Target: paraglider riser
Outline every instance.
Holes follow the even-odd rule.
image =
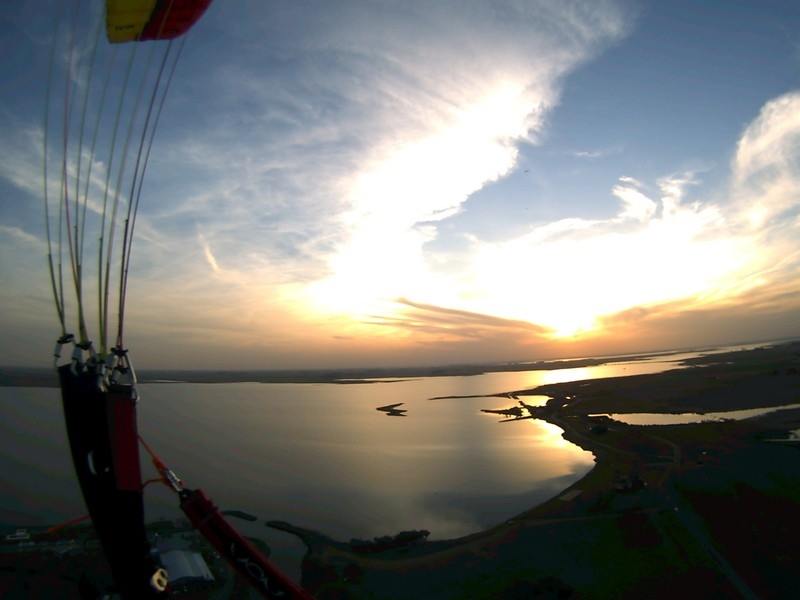
[[[143,498],[136,437],[136,414],[130,386],[117,386],[106,392],[99,387],[97,375],[90,369],[75,373],[70,364],[58,368],[62,397],[62,403],[73,463],[88,511],[108,562],[119,593],[124,600],[161,597],[149,584],[153,574],[158,568],[151,556],[145,530]]]

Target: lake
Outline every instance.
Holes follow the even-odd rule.
[[[560,428],[535,419],[499,424],[500,416],[480,412],[512,407],[516,402],[507,398],[487,397],[429,400],[434,397],[487,395],[532,388],[545,383],[657,372],[677,366],[667,358],[562,370],[491,373],[466,377],[440,377],[343,384],[277,384],[237,383],[215,384],[157,383],[140,384],[139,429],[145,440],[190,488],[202,487],[222,509],[237,509],[258,516],[258,523],[235,522],[247,535],[257,535],[288,554],[302,554],[298,541],[263,527],[263,520],[283,520],[345,540],[395,534],[404,529],[428,529],[432,540],[460,536],[497,524],[551,497],[584,475],[593,465],[593,455],[562,439]],[[0,388],[0,483],[5,491],[0,506],[0,521],[19,526],[59,522],[86,513],[70,460],[57,388]],[[147,487],[147,520],[180,517],[175,496],[162,485]],[[401,402],[406,416],[391,417],[375,408]],[[155,476],[147,457],[142,455],[145,478]]]
[[[515,402],[493,397],[428,400],[438,396],[485,395],[535,387],[544,383],[658,371],[675,365],[663,360],[548,371],[506,372],[464,377],[436,377],[354,384],[199,384],[172,383],[140,384],[139,429],[144,438],[189,487],[203,487],[222,508],[236,508],[270,519],[281,519],[343,537],[383,535],[410,528],[427,528],[438,538],[462,535],[493,524],[542,501],[584,474],[592,464],[592,455],[561,439],[559,428],[537,420],[498,424],[498,417],[481,413],[481,409],[505,409]],[[43,388],[0,388],[0,476],[7,491],[0,508],[23,523],[58,522],[83,511],[79,489],[73,478],[57,389]],[[165,490],[152,488],[152,518],[173,514],[174,498]],[[376,407],[403,402],[404,417],[388,417]]]
[[[594,416],[606,416],[620,422],[632,425],[656,426],[663,425],[676,425],[698,423],[709,421],[742,420],[787,410],[795,410],[800,408],[800,404],[790,404],[785,406],[700,413],[625,413],[621,414],[613,413],[602,413]]]

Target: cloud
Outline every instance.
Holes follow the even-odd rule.
[[[128,319],[139,324],[129,330],[151,336],[167,332],[190,341],[214,335],[246,348],[263,347],[265,338],[283,344],[289,337],[290,324],[320,326],[341,336],[365,332],[363,319],[391,305],[391,299],[422,286],[435,290],[444,282],[431,269],[425,245],[437,237],[439,225],[460,211],[472,193],[512,172],[521,144],[535,142],[549,110],[557,103],[561,78],[624,34],[627,21],[612,3],[441,3],[436,6],[376,3],[321,5],[312,13],[291,5],[262,7],[244,23],[239,12],[218,11],[215,38],[191,37],[171,90],[148,171],[138,218],[133,256]],[[432,294],[430,299],[447,300],[447,294]],[[102,179],[102,163],[92,173]]]
[[[203,249],[205,257],[208,263],[211,268],[215,273],[219,273],[220,268],[216,259],[212,251],[210,246],[201,233],[198,235],[199,241]]]
[[[800,185],[800,92],[770,100],[743,131],[731,161],[728,188],[703,192],[704,171],[660,171],[662,178],[642,173],[616,147],[575,155],[587,159],[619,153],[620,176],[615,185],[587,192],[586,202],[615,202],[613,212],[600,218],[571,217],[545,223],[520,216],[505,239],[483,239],[470,224],[475,213],[472,198],[512,183],[522,152],[546,141],[547,120],[560,101],[564,78],[627,34],[631,18],[619,4],[600,2],[475,2],[402,3],[369,2],[329,4],[261,3],[244,20],[240,11],[219,6],[199,36],[191,37],[171,90],[148,171],[135,236],[128,310],[130,334],[165,362],[180,360],[182,344],[209,361],[219,361],[218,347],[232,348],[231,367],[245,362],[286,366],[312,351],[371,362],[378,346],[412,361],[421,356],[408,348],[443,348],[452,356],[524,353],[569,342],[575,333],[597,342],[607,329],[622,338],[625,327],[652,333],[682,312],[686,323],[716,308],[732,316],[748,301],[758,311],[787,314],[799,280],[796,244]],[[0,174],[19,197],[39,197],[41,128],[4,114]],[[32,236],[26,243],[43,247],[40,222],[0,231],[10,257],[19,234]],[[93,190],[103,184],[106,163],[97,158],[92,170]],[[507,199],[494,196],[497,206],[477,217],[490,220]],[[14,270],[14,281],[23,281],[24,271]]]
[[[622,153],[622,147],[616,146],[617,147],[588,151],[574,151],[570,154],[576,158],[593,160]]]
[[[613,188],[612,193],[621,200],[623,207],[619,217],[622,219],[632,219],[640,221],[646,221],[654,215],[657,207],[656,203],[650,199],[638,190],[628,185],[618,185]]]
[[[434,276],[425,277],[429,267],[423,246],[438,236],[438,225],[463,210],[464,204],[473,193],[509,174],[516,164],[520,144],[535,142],[548,111],[557,103],[561,78],[626,31],[623,17],[609,6],[566,4],[559,8],[549,4],[469,4],[469,11],[440,2],[435,9],[402,8],[403,18],[371,23],[365,34],[330,27],[319,44],[340,49],[348,67],[358,70],[349,81],[369,82],[369,90],[348,90],[358,111],[358,123],[351,123],[348,152],[353,169],[339,185],[344,201],[333,215],[337,235],[325,258],[332,274],[311,291],[318,298],[340,297],[335,291],[358,288],[363,294],[385,299],[397,296],[411,285],[437,287]]]
[[[27,128],[13,124],[13,117],[4,110],[3,118],[0,122],[0,131],[4,140],[14,140],[15,151],[3,152],[0,158],[0,176],[12,184],[15,188],[38,198],[42,190],[42,181],[41,154],[42,140],[40,132],[33,127]]]
[[[786,274],[797,272],[797,256],[788,251],[792,233],[777,221],[763,221],[761,229],[744,231],[739,225],[741,212],[765,186],[775,185],[762,178],[754,188],[751,174],[778,173],[784,190],[793,186],[791,138],[772,130],[786,127],[781,119],[758,117],[746,131],[739,148],[757,148],[754,132],[783,145],[783,150],[757,160],[754,151],[740,152],[742,168],[734,168],[730,179],[743,187],[726,202],[692,197],[703,175],[699,171],[675,173],[657,179],[650,186],[632,176],[622,176],[610,192],[622,202],[616,214],[606,219],[572,218],[532,225],[524,235],[494,243],[471,236],[468,251],[449,258],[447,250],[426,245],[453,214],[454,201],[415,204],[415,194],[424,193],[414,180],[407,189],[405,178],[428,171],[424,161],[404,165],[401,146],[395,160],[377,161],[371,169],[359,170],[352,187],[340,186],[350,199],[375,198],[375,203],[357,201],[341,213],[335,229],[341,237],[318,255],[334,275],[293,284],[274,282],[293,303],[291,322],[315,323],[317,331],[348,342],[352,349],[380,341],[383,347],[449,347],[457,354],[500,352],[561,351],[596,348],[605,331],[635,344],[632,332],[655,332],[658,324],[674,323],[680,313],[686,315],[684,323],[694,322],[691,316],[719,309],[724,314],[739,314],[738,304],[750,302],[754,311],[786,311],[795,285]],[[394,167],[398,172],[387,177],[389,199],[397,188],[395,203],[382,204],[383,195],[369,190],[370,178]],[[233,297],[239,297],[254,274],[270,280],[273,263],[255,261]],[[272,304],[279,314],[287,314],[285,304]],[[686,339],[693,338],[689,326],[680,326]],[[768,248],[760,243],[768,231],[772,237]],[[460,193],[452,197],[468,196],[468,182]],[[584,342],[569,342],[577,332]],[[401,200],[405,193],[413,200],[407,204]],[[422,154],[433,162],[437,153]],[[245,327],[240,317],[233,328]],[[761,164],[755,171],[746,165]],[[265,255],[253,249],[253,256]]]
[[[717,201],[691,197],[701,179],[701,172],[676,173],[656,179],[654,195],[643,182],[629,176],[621,177],[611,193],[622,202],[616,216],[595,220],[572,218],[532,226],[527,234],[497,243],[473,238],[467,267],[456,277],[445,278],[438,287],[454,290],[449,294],[424,290],[414,296],[415,300],[437,297],[436,304],[454,309],[486,315],[501,315],[509,322],[537,323],[542,338],[560,339],[578,333],[587,341],[627,328],[626,339],[635,331],[676,320],[680,314],[693,315],[719,310],[721,315],[734,315],[748,309],[767,316],[791,311],[799,291],[800,253],[796,248],[800,176],[797,168],[800,149],[796,119],[800,95],[791,94],[769,102],[742,134],[731,171],[731,193],[728,199],[716,192]],[[427,314],[431,320],[412,321],[418,330],[437,329],[437,320],[427,313],[414,313],[418,319]],[[753,207],[760,209],[758,221],[752,219]],[[686,338],[693,338],[689,327],[681,329]]]
[[[757,228],[776,224],[775,220],[787,216],[796,220],[797,214],[785,214],[797,207],[800,190],[800,165],[797,160],[800,153],[800,92],[792,92],[770,101],[761,110],[758,116],[744,131],[739,141],[733,163],[732,193],[744,221],[752,227]]]
[[[514,332],[518,333],[525,332],[534,339],[550,333],[549,329],[524,321],[506,319],[489,315],[419,303],[402,298],[395,301],[401,306],[401,313],[396,316],[376,315],[371,322],[375,324],[403,328],[456,340],[461,339],[480,339],[500,332],[504,335]]]
[[[600,318],[603,325],[618,333],[627,329],[627,335],[640,335],[643,327],[651,331],[680,330],[686,339],[699,339],[691,330],[701,318],[722,328],[731,327],[742,340],[750,335],[763,340],[773,335],[791,335],[798,332],[786,327],[793,319],[787,316],[797,312],[797,298],[800,291],[800,255],[796,243],[800,220],[798,214],[800,183],[800,93],[793,92],[767,102],[756,117],[744,130],[737,145],[731,168],[730,191],[727,201],[719,204],[697,201],[687,205],[685,201],[689,188],[699,182],[696,172],[659,178],[657,184],[661,192],[661,222],[678,227],[687,234],[674,247],[690,251],[695,258],[675,274],[690,274],[697,262],[707,264],[706,277],[702,277],[690,289],[669,286],[672,300],[643,302]],[[719,250],[710,262],[706,249],[710,246]],[[643,185],[629,179],[636,189],[628,188],[628,193],[637,192]],[[733,324],[748,322],[749,333]],[[761,318],[765,329],[759,333],[755,325]]]
[[[41,250],[40,241],[38,238],[18,227],[11,227],[3,225],[0,225],[0,235],[10,238],[12,244],[25,244],[26,246],[36,248],[37,250]]]
[[[797,305],[797,285],[785,283],[753,286],[736,296],[713,303],[700,303],[693,298],[632,308],[613,315],[601,317],[605,334],[594,339],[585,340],[584,344],[589,354],[596,353],[598,348],[604,348],[606,352],[624,351],[633,344],[640,349],[700,347],[712,344],[733,344],[748,341],[765,341],[795,337],[800,333],[795,324],[800,322],[800,309]]]

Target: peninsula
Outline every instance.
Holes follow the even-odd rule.
[[[703,412],[787,406],[800,402],[800,343],[694,358],[689,367],[658,374],[555,384],[507,393],[533,418],[544,419],[564,429],[563,437],[595,454],[595,466],[587,475],[554,498],[492,528],[457,539],[425,541],[427,536],[389,535],[366,547],[363,540],[340,541],[283,522],[271,525],[299,536],[309,549],[303,564],[302,584],[319,598],[672,598],[676,596],[704,598],[781,598],[793,595],[800,566],[800,537],[792,526],[800,506],[800,441],[791,431],[800,428],[800,409],[776,410],[748,420],[725,420],[666,426],[633,426],[611,419],[605,415],[636,412],[665,413]],[[546,395],[551,398],[543,408],[524,404],[525,395]]]

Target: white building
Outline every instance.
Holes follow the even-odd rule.
[[[167,572],[169,581],[173,585],[190,580],[201,579],[210,582],[215,580],[211,572],[201,554],[184,550],[171,550],[160,554],[160,561]]]
[[[30,535],[26,529],[17,529],[16,532],[17,533],[6,535],[5,539],[8,541],[29,540],[30,539]]]

